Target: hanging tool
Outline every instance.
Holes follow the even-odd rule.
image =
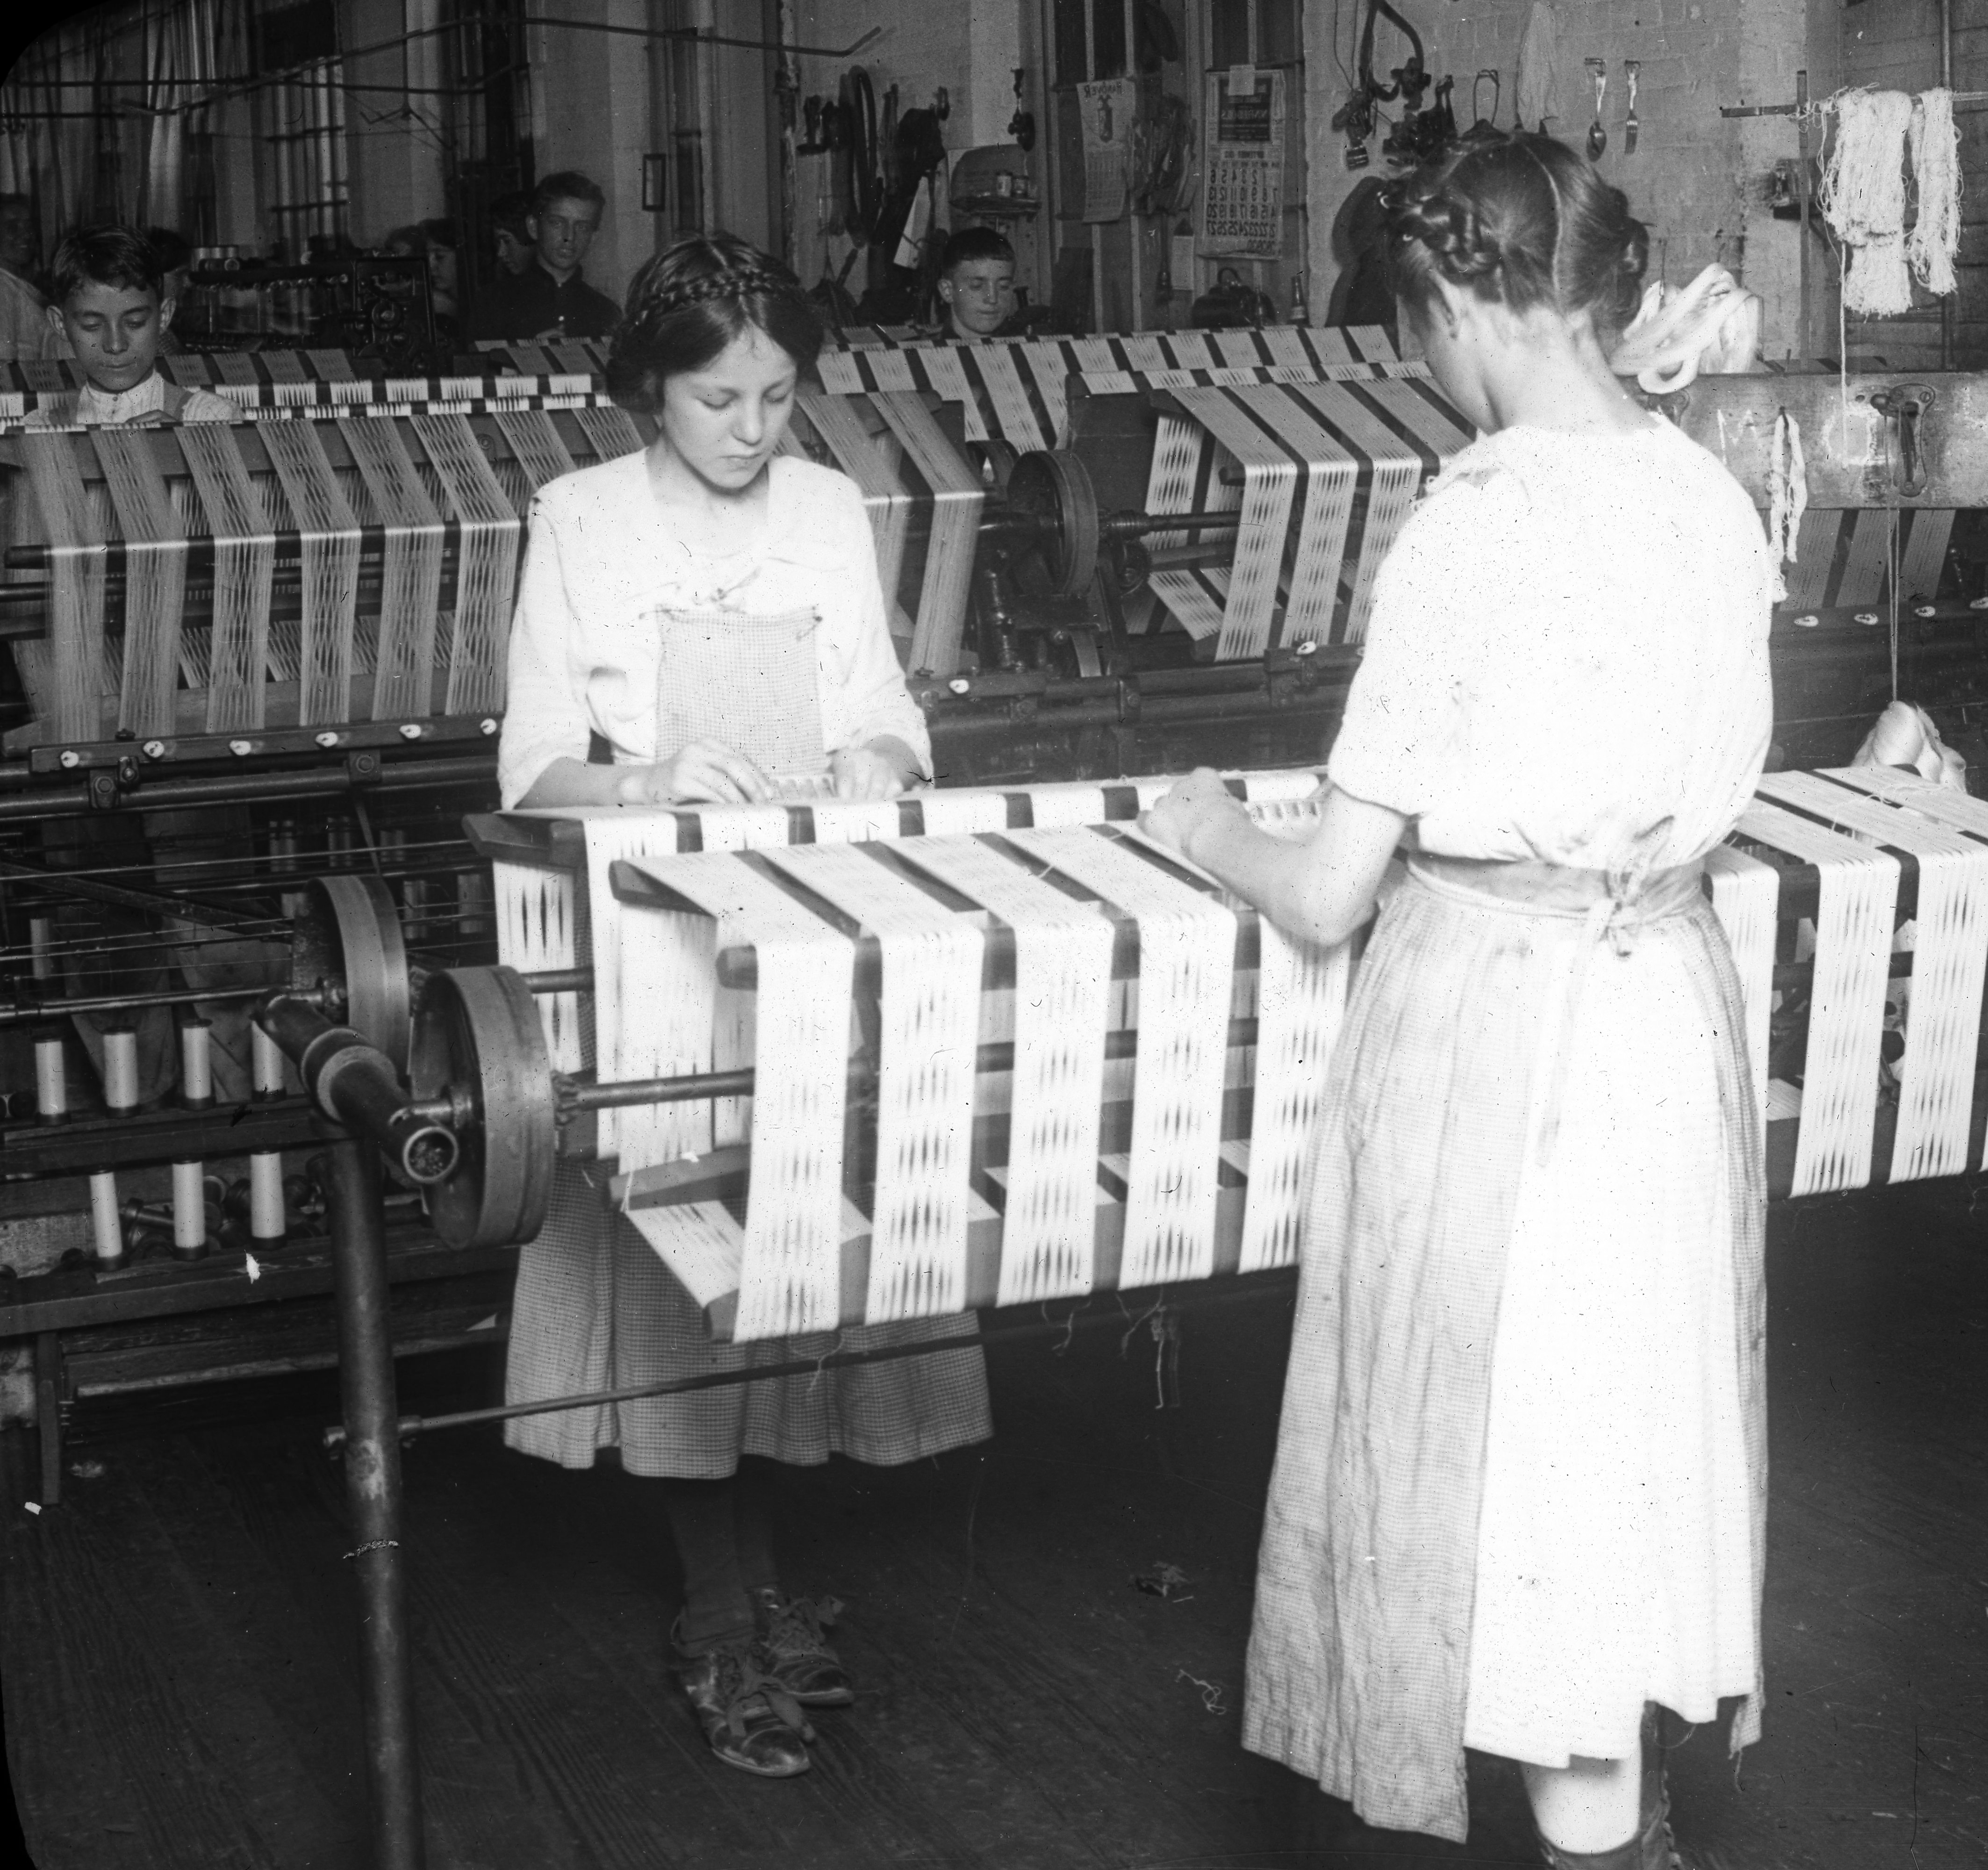
[[[1625,61],[1628,103],[1624,147],[1624,154],[1633,154],[1637,147],[1639,129],[1637,103],[1640,62],[1636,60]]]
[[[1587,134],[1585,149],[1591,160],[1598,161],[1607,150],[1608,139],[1601,115],[1607,83],[1605,61],[1598,57],[1588,57],[1584,61],[1594,80],[1594,115]]]
[[[1496,68],[1485,68],[1479,71],[1473,83],[1472,96],[1473,122],[1469,130],[1463,134],[1462,141],[1478,143],[1495,139],[1502,134],[1496,123],[1502,92],[1500,74]],[[1483,110],[1481,101],[1482,87],[1487,79],[1493,88],[1492,103],[1489,113]]]

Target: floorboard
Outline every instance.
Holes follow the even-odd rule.
[[[718,1767],[705,1749],[667,1667],[678,1584],[655,1490],[608,1466],[575,1475],[506,1452],[488,1429],[421,1437],[404,1454],[416,1682],[430,1864],[455,1870],[857,1870],[881,1865],[985,1870],[1287,1870],[1536,1863],[1515,1769],[1472,1757],[1472,1836],[1463,1845],[1379,1831],[1239,1745],[1243,1657],[1290,1311],[1281,1300],[1188,1316],[1178,1348],[1155,1340],[1149,1320],[991,1353],[998,1435],[988,1446],[891,1472],[838,1463],[782,1476],[781,1564],[789,1588],[845,1600],[839,1639],[860,1689],[855,1708],[818,1712],[812,1774],[771,1784]],[[320,1374],[162,1398],[107,1398],[79,1409],[64,1503],[38,1516],[25,1437],[0,1448],[0,1647],[8,1760],[23,1828],[42,1870],[360,1870],[364,1862],[355,1611],[340,1470],[316,1446],[336,1388]],[[1777,1209],[1770,1242],[1771,1460],[1766,1736],[1735,1767],[1717,1731],[1680,1734],[1672,1767],[1679,1832],[1749,1870],[1946,1870],[1988,1863],[1988,1245],[1966,1190],[1934,1187]],[[488,1356],[463,1353],[402,1365],[407,1406],[447,1407],[486,1398],[495,1371]]]

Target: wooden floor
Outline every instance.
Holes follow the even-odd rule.
[[[1145,1326],[1005,1349],[992,1357],[999,1437],[986,1449],[888,1473],[841,1464],[791,1475],[784,1520],[788,1583],[849,1600],[844,1646],[862,1690],[854,1709],[819,1715],[815,1770],[795,1782],[759,1783],[711,1763],[664,1670],[676,1588],[661,1521],[644,1486],[614,1471],[570,1475],[507,1454],[482,1429],[418,1441],[406,1466],[430,1865],[452,1870],[827,1870],[896,1865],[1220,1867],[1537,1863],[1513,1770],[1473,1757],[1469,1845],[1377,1832],[1238,1745],[1253,1554],[1273,1444],[1289,1307],[1282,1300],[1187,1319],[1176,1409],[1155,1410],[1156,1345]],[[1673,1756],[1681,1837],[1719,1846],[1736,1870],[1929,1870],[1988,1859],[1988,1241],[1959,1189],[1777,1210],[1771,1250],[1773,1493],[1767,1625],[1769,1726],[1736,1781],[1719,1736],[1701,1730]],[[35,1516],[24,1438],[9,1446],[0,1512],[5,1737],[21,1822],[41,1870],[363,1865],[352,1590],[343,1567],[340,1477],[314,1440],[333,1405],[318,1378],[220,1398],[127,1404],[80,1424],[67,1500]],[[460,1358],[409,1373],[404,1401],[455,1399],[492,1375]],[[1191,1581],[1165,1598],[1137,1586],[1165,1565]]]

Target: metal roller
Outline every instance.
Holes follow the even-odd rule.
[[[551,1191],[556,1141],[555,1086],[536,1002],[522,976],[501,965],[449,970],[430,976],[424,985],[413,1026],[407,1074],[415,1099],[448,1102],[461,1149],[454,1174],[428,1191],[429,1214],[438,1235],[452,1247],[482,1247],[532,1239],[543,1226]]]
[[[347,1023],[387,1056],[398,1071],[407,1070],[411,1020],[409,968],[398,910],[387,884],[377,876],[340,875],[316,879],[292,935],[292,986],[303,990],[329,985],[343,990]]]

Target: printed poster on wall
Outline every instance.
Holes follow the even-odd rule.
[[[1126,78],[1082,83],[1078,86],[1084,160],[1084,201],[1083,218],[1087,223],[1118,220],[1126,211],[1129,180],[1128,154],[1137,107],[1137,80]]]
[[[1286,132],[1284,72],[1238,66],[1209,75],[1207,83],[1201,251],[1205,254],[1276,258],[1283,243],[1283,160]]]

